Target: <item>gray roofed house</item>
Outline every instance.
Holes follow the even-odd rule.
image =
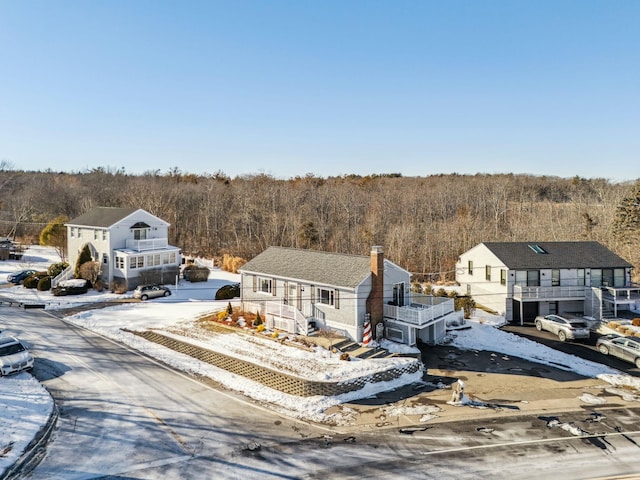
[[[67,248],[70,267],[52,281],[53,286],[73,276],[75,265],[80,253],[85,247],[89,249],[93,261],[98,262],[102,268],[100,279],[107,285],[115,289],[133,289],[140,283],[174,283],[181,263],[181,253],[178,247],[170,245],[168,241],[168,231],[169,223],[141,209],[134,208],[97,207],[67,222]]]
[[[506,320],[519,322],[532,321],[538,315],[570,313],[578,313],[598,319],[617,315],[619,311],[632,309],[640,299],[637,288],[631,284],[631,264],[598,242],[592,241],[532,242],[485,242],[477,245],[460,256],[456,266],[456,280],[477,303],[504,315]]]
[[[415,344],[417,338],[434,344],[444,336],[444,314],[453,314],[453,300],[445,299],[452,304],[439,309],[439,318],[433,318],[435,309],[412,301],[410,289],[410,273],[392,262],[384,258],[382,247],[372,247],[370,256],[354,255],[279,247],[270,247],[238,269],[241,275],[241,297],[244,309],[260,311],[268,326],[284,331],[306,334],[315,329],[329,329],[357,341],[363,341],[367,322],[373,330],[373,336],[379,339],[381,335],[403,343]]]

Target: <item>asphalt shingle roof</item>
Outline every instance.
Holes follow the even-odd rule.
[[[613,268],[632,267],[631,264],[596,241],[570,241],[568,242],[484,242],[483,244],[492,252],[510,269],[571,268]],[[536,245],[542,248],[546,253],[536,253],[529,245]]]
[[[370,263],[370,256],[353,255],[271,246],[241,267],[240,272],[255,273],[324,285],[354,288],[371,274]]]
[[[97,207],[67,222],[68,225],[72,225],[98,227],[106,228],[111,226],[135,212],[139,208],[128,208],[106,207]]]

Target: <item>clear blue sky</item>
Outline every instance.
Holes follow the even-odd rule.
[[[182,1],[142,0],[0,0],[0,158],[22,170],[82,171],[96,167],[123,168],[131,173],[177,168],[194,173],[223,171],[229,175],[265,173],[284,178],[311,173],[322,176],[397,172],[409,177],[446,173],[521,173],[608,178],[617,181],[640,179],[640,1],[542,0],[521,1],[459,0],[375,1],[338,0]]]

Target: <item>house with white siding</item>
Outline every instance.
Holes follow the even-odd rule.
[[[374,338],[386,337],[397,342],[415,345],[418,340],[428,343],[437,343],[445,335],[445,323],[448,318],[462,316],[462,312],[454,312],[453,300],[429,297],[428,301],[421,303],[411,297],[409,272],[385,258],[382,246],[373,246],[369,256],[354,255],[279,247],[270,247],[245,264],[239,271],[241,275],[241,298],[244,309],[259,311],[269,327],[303,335],[316,330],[329,330],[345,336],[355,341],[362,342],[365,323],[371,322]]]
[[[631,264],[596,241],[569,241],[565,242],[485,242],[477,245],[461,255],[456,263],[456,280],[476,302],[504,316],[507,321],[520,323],[533,321],[537,315],[576,313],[599,319],[617,316],[619,311],[640,308],[640,286],[631,284]]]
[[[170,245],[168,241],[168,233],[169,223],[141,209],[131,208],[97,207],[73,219],[66,223],[68,259],[70,268],[60,276],[54,280],[54,284],[72,275],[79,253],[87,246],[91,254],[92,260],[101,264],[102,270],[100,277],[108,286],[114,282],[130,290],[142,283],[174,283],[181,263],[181,253],[178,247]]]

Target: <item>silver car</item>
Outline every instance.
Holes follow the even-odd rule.
[[[586,322],[580,319],[568,319],[556,314],[552,314],[544,316],[537,316],[535,319],[535,325],[538,331],[545,330],[557,335],[560,341],[583,339],[588,339],[590,336],[590,330]]]
[[[14,337],[0,335],[0,376],[8,375],[14,373],[29,370],[34,366],[34,360],[25,346],[19,340]]]
[[[634,364],[640,369],[640,338],[632,337],[628,337],[611,334],[599,338],[596,343],[596,346],[599,352],[605,355],[611,355]]]
[[[164,297],[171,295],[171,291],[169,288],[162,285],[139,285],[134,291],[134,297],[143,300],[143,301],[151,298]]]

